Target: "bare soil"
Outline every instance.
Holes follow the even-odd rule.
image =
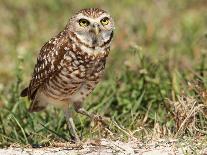
[[[195,154],[203,154],[203,155],[207,154],[207,149],[199,150],[193,150],[191,145],[185,145],[184,143],[182,144],[176,140],[170,139],[172,140],[165,140],[161,139],[154,141],[143,142],[137,141],[131,141],[127,142],[115,141],[105,139],[101,139],[101,140],[92,141],[88,141],[82,144],[78,145],[71,144],[65,143],[57,143],[53,144],[53,147],[33,148],[28,148],[12,147],[0,149],[0,154],[7,155],[64,155],[68,154],[73,155],[73,154],[86,155],[110,155],[114,154],[119,155],[135,155],[133,154],[142,155],[172,155]]]

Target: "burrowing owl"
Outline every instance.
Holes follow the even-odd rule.
[[[21,96],[23,97],[27,96],[31,102],[29,109],[30,112],[36,112],[44,109],[48,104],[52,104],[56,106],[64,109],[68,126],[76,141],[79,140],[75,128],[70,112],[68,110],[68,105],[73,104],[75,108],[76,112],[92,117],[82,106],[82,104],[86,96],[90,94],[100,80],[104,70],[107,56],[108,56],[110,49],[110,44],[113,36],[114,26],[114,22],[110,15],[106,11],[96,8],[82,9],[74,15],[69,21],[64,30],[50,40],[41,48],[29,86],[22,91]]]

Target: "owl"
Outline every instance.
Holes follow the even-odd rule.
[[[91,118],[96,117],[85,110],[82,105],[86,97],[91,93],[102,77],[105,66],[106,60],[110,50],[110,45],[115,27],[114,26],[114,22],[109,13],[101,9],[95,8],[89,8],[81,10],[71,17],[64,30],[48,41],[41,49],[37,59],[29,86],[24,89],[21,93],[22,98],[27,96],[31,104],[29,108],[29,112],[37,112],[45,109],[47,105],[53,105],[64,110],[64,111],[69,129],[75,141],[79,141],[79,140],[71,114],[69,110],[70,105],[74,106],[75,111]]]

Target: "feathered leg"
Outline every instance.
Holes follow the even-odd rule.
[[[76,131],[75,125],[73,121],[72,115],[68,108],[67,107],[64,111],[65,116],[68,127],[70,131],[70,132],[74,138],[75,142],[79,142],[80,140],[78,135]]]

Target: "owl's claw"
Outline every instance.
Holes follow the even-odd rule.
[[[101,122],[103,125],[107,125],[110,120],[110,119],[96,114],[92,114],[87,111],[83,108],[82,107],[80,108],[75,107],[76,112],[86,116],[95,121]]]
[[[93,115],[91,118],[95,121],[97,121],[103,124],[103,125],[107,125],[110,120],[110,118],[105,117],[98,115]]]

